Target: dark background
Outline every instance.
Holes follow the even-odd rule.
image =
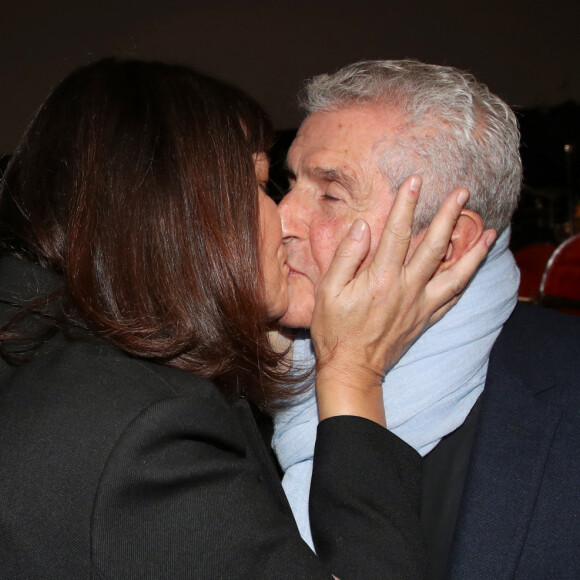
[[[396,0],[347,2],[340,0],[256,0],[250,3],[237,0],[105,0],[90,2],[79,0],[54,0],[42,3],[25,0],[3,4],[0,16],[0,153],[10,154],[32,115],[51,87],[73,68],[102,56],[115,55],[162,60],[187,64],[239,85],[262,103],[270,113],[278,130],[297,128],[300,118],[295,106],[295,94],[303,79],[318,73],[332,71],[349,62],[369,58],[414,58],[439,64],[447,64],[470,70],[519,112],[522,128],[527,192],[532,214],[540,204],[556,222],[565,218],[568,189],[578,189],[578,148],[580,144],[580,64],[580,12],[578,0],[489,0],[485,2]],[[563,153],[565,144],[574,145],[570,154]]]
[[[415,58],[440,64],[449,64],[470,70],[510,104],[519,107],[549,106],[580,98],[580,12],[578,0],[489,0],[485,2],[396,0],[347,2],[340,0],[196,0],[102,0],[98,1],[56,0],[45,2],[25,0],[4,2],[0,14],[0,152],[10,152],[31,116],[50,88],[74,67],[93,59],[112,54],[174,61],[189,64],[243,87],[267,107],[278,129],[295,127],[299,121],[293,98],[301,80],[316,73],[332,71],[347,63],[365,58]]]

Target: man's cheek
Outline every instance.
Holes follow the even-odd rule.
[[[343,220],[326,220],[316,223],[315,227],[311,227],[311,245],[313,258],[318,267],[320,277],[324,276],[328,269],[338,246],[349,230],[349,225]]]

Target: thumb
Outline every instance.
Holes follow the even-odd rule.
[[[320,288],[322,288],[331,295],[335,295],[341,292],[344,287],[353,279],[358,269],[368,254],[371,240],[370,229],[366,221],[358,218],[352,225],[348,233],[338,246],[328,270],[320,284]]]

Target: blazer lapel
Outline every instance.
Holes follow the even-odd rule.
[[[267,483],[270,490],[279,501],[284,511],[294,520],[291,508],[283,489],[281,482],[281,475],[277,468],[277,462],[274,454],[269,444],[269,435],[267,427],[261,430],[255,417],[260,414],[245,399],[240,399],[231,406],[244,432],[248,448],[261,468],[261,479]]]
[[[471,457],[448,566],[449,579],[494,578],[513,578],[526,537],[550,447],[562,410],[544,400],[542,395],[553,383],[536,384],[539,373],[533,373],[533,365],[511,361],[505,366],[501,361],[493,366],[492,359],[488,373],[478,429]]]

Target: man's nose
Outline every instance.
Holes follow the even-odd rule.
[[[278,209],[282,224],[283,237],[285,242],[295,240],[306,239],[308,236],[308,230],[307,209],[301,201],[299,192],[292,190],[281,201],[278,205]]]

